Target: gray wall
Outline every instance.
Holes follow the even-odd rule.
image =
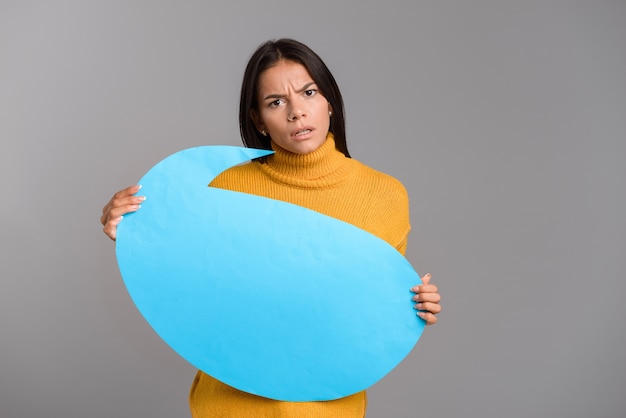
[[[0,325],[0,416],[9,418],[58,417],[188,417],[187,392],[195,371],[155,335],[133,306],[117,270],[113,244],[102,234],[98,219],[102,207],[114,191],[131,184],[160,159],[183,148],[203,144],[238,144],[237,97],[243,66],[256,45],[269,38],[289,36],[306,42],[325,59],[345,93],[352,156],[403,181],[411,195],[413,228],[407,256],[421,273],[430,271],[442,290],[444,310],[437,326],[428,328],[409,358],[369,391],[369,417],[617,417],[626,415],[626,328],[624,324],[626,203],[626,1],[328,1],[232,1],[224,4],[196,1],[5,1],[0,2],[0,159],[1,202]]]

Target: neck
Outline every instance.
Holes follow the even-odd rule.
[[[314,187],[337,183],[344,177],[346,173],[345,169],[349,160],[345,155],[336,149],[333,134],[329,133],[324,143],[318,149],[306,154],[296,154],[283,149],[272,141],[272,148],[276,153],[267,158],[264,170],[270,175],[280,181],[286,183],[296,183],[302,187]]]

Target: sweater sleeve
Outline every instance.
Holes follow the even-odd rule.
[[[410,225],[409,228],[406,233],[406,234],[402,240],[396,245],[396,248],[403,256],[406,255],[407,244],[408,242],[408,237],[410,230]]]

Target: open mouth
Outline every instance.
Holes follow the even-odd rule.
[[[309,129],[303,129],[305,130],[298,131],[295,135],[296,137],[305,135],[311,133],[309,132],[313,132]]]

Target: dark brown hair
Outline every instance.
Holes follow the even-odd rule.
[[[270,138],[262,135],[256,128],[251,116],[251,109],[258,111],[257,95],[258,89],[258,81],[261,74],[281,60],[297,62],[305,67],[317,85],[321,93],[329,102],[333,111],[330,121],[330,131],[334,136],[336,149],[342,152],[346,157],[350,157],[347,147],[345,129],[345,117],[343,101],[339,88],[333,76],[321,58],[307,46],[297,41],[290,39],[281,39],[266,41],[254,52],[246,67],[243,79],[240,99],[239,118],[240,130],[243,142],[246,147],[266,149],[271,149],[271,143]]]

